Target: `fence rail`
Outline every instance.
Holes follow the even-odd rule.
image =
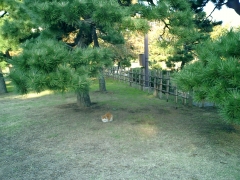
[[[184,92],[178,89],[169,71],[153,70],[149,70],[149,74],[147,79],[144,73],[144,69],[138,68],[132,68],[118,69],[117,67],[113,67],[105,70],[105,75],[106,77],[110,77],[117,80],[122,82],[127,83],[132,87],[138,88],[141,90],[146,91],[150,94],[152,94],[157,97],[161,99],[166,99],[166,101],[173,100],[176,104],[181,103],[185,105],[192,105],[192,94],[189,92]]]

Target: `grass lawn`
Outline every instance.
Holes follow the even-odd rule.
[[[240,180],[240,126],[228,125],[221,121],[214,108],[200,108],[183,106],[179,105],[177,109],[174,103],[158,99],[146,93],[119,82],[107,79],[107,93],[97,92],[98,84],[93,84],[90,94],[93,105],[89,108],[81,109],[76,106],[76,95],[71,93],[65,94],[53,94],[47,91],[39,94],[31,94],[23,96],[10,93],[0,96],[0,180],[19,180],[40,179],[47,180],[51,179],[64,180],[154,180]],[[109,111],[114,115],[114,121],[107,123],[101,122],[101,116]]]

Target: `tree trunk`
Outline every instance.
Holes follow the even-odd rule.
[[[91,28],[92,37],[94,45],[94,48],[99,48],[100,46],[99,47],[98,37],[96,31],[96,26],[94,25],[92,25]]]
[[[99,91],[102,92],[106,92],[106,85],[104,75],[103,68],[99,68]],[[99,44],[97,35],[96,30],[96,29],[95,25],[92,25],[92,36],[94,44],[94,48],[99,48]]]
[[[80,107],[89,107],[91,106],[91,102],[89,94],[89,91],[86,92],[82,91],[77,91],[77,105]]]
[[[1,66],[0,69],[0,94],[7,93],[6,83],[5,82],[2,71]],[[8,59],[12,59],[11,58],[9,51],[12,49],[8,49],[8,51],[7,49],[4,56]]]
[[[100,68],[99,71],[99,91],[102,92],[106,92],[107,90],[106,91],[106,86],[103,70],[103,68]]]
[[[0,71],[0,94],[7,93],[7,90],[4,78],[2,73]]]

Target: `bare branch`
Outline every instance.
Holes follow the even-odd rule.
[[[216,5],[209,15],[205,18],[205,20],[209,18],[218,6]]]
[[[169,23],[168,25],[163,19],[162,21],[164,24],[163,33],[159,36],[161,37],[165,34],[166,30],[167,29],[165,28],[170,29],[169,27]]]

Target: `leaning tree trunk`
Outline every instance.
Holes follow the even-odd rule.
[[[78,32],[76,39],[75,37],[74,44],[76,45],[80,48],[84,48],[88,47],[88,46],[92,41],[92,35],[90,30],[90,34],[87,30],[85,33],[85,31],[80,29],[79,34]],[[89,94],[89,91],[78,91],[76,92],[77,94],[77,105],[80,107],[89,107],[91,106],[91,102]]]
[[[91,106],[91,102],[89,94],[89,91],[78,91],[76,92],[77,94],[77,105],[80,107],[89,107]]]
[[[0,71],[0,94],[7,93],[7,90],[5,81],[2,73]]]

